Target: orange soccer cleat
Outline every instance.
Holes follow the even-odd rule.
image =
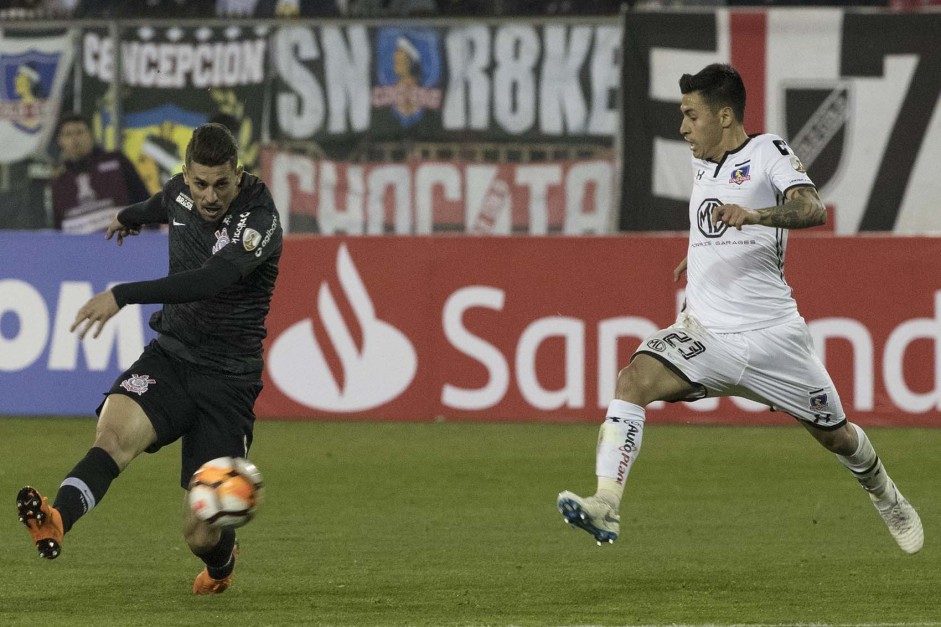
[[[43,497],[36,489],[30,486],[25,486],[19,491],[16,501],[19,521],[27,527],[38,550],[40,557],[48,559],[55,559],[60,555],[64,529],[60,513],[54,508],[47,504],[47,497]]]
[[[232,574],[222,579],[213,579],[208,572],[208,568],[204,568],[196,577],[193,584],[193,593],[197,595],[209,595],[222,593],[232,584]],[[237,559],[238,551],[238,542],[233,548],[232,557],[233,561]]]

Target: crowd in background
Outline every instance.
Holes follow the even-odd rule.
[[[894,10],[917,10],[933,6],[936,11],[941,5],[940,0],[691,0],[0,0],[0,18],[6,26],[17,21],[52,19],[86,19],[219,18],[325,18],[496,17],[617,15],[623,9],[736,6],[832,6],[887,7]],[[48,154],[0,165],[0,228],[55,228],[72,232],[100,229],[104,215],[112,215],[114,208],[140,199],[146,192],[132,163],[121,152],[108,152],[94,142],[91,122],[78,112],[71,119],[66,114],[55,131]],[[38,82],[28,80],[31,68],[22,63],[17,79],[30,86]],[[237,134],[237,125],[227,124]]]
[[[161,17],[190,18],[224,17],[231,18],[349,17],[353,18],[446,16],[451,17],[483,16],[594,15],[616,14],[623,7],[734,6],[867,6],[909,10],[932,6],[941,6],[941,0],[853,0],[841,2],[836,0],[129,0],[0,0],[0,19],[83,18],[157,18]]]

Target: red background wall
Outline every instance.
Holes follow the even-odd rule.
[[[599,322],[621,317],[636,317],[634,329],[668,326],[674,318],[681,284],[672,283],[672,270],[685,254],[686,237],[662,236],[507,238],[428,237],[293,237],[287,240],[269,323],[265,387],[256,409],[260,417],[426,420],[441,416],[448,419],[494,421],[598,421],[611,393],[598,391],[599,372],[611,377],[626,363],[641,337],[624,337],[617,341],[617,359],[599,367],[599,352],[614,341],[599,342]],[[938,239],[893,237],[843,238],[813,233],[793,238],[787,252],[786,275],[805,318],[813,326],[830,318],[831,330],[871,336],[872,359],[860,354],[862,369],[854,371],[854,350],[845,338],[826,341],[826,362],[849,415],[863,424],[941,425],[936,352],[941,331],[941,312],[936,312],[936,293],[941,294],[941,258]],[[725,398],[716,407],[679,404],[649,410],[651,420],[710,422],[788,422],[788,417],[746,409]],[[883,359],[889,336],[914,332],[900,359]],[[886,372],[900,361],[909,398],[920,395],[913,407],[896,381],[887,385]],[[445,388],[461,389],[477,401],[473,409],[447,400]],[[526,329],[534,339],[526,358],[516,364]],[[857,395],[854,386],[871,375],[873,383]],[[333,319],[321,299],[325,293],[336,307]],[[551,395],[562,387],[571,393],[552,403]],[[568,346],[558,332],[562,327],[570,329]],[[499,385],[503,368],[507,376],[505,390]],[[443,318],[450,311],[450,338]],[[519,380],[529,377],[528,396]],[[493,385],[489,395],[479,390]]]

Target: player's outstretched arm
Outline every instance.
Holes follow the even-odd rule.
[[[106,322],[120,311],[126,304],[183,303],[207,299],[241,279],[241,273],[237,266],[226,260],[212,256],[203,266],[197,269],[179,272],[157,280],[116,284],[111,290],[96,295],[80,308],[69,332],[78,330],[80,339],[84,339],[87,333],[95,326],[92,338],[97,338]]]
[[[122,224],[116,215],[108,227],[106,233],[106,239],[111,240],[115,235],[118,246],[122,246],[124,237],[139,235],[140,231],[140,227],[136,228]]]
[[[118,313],[120,309],[112,292],[108,290],[97,294],[80,308],[70,328],[70,332],[78,331],[79,338],[84,339],[87,333],[94,328],[92,338],[97,338],[106,322]]]
[[[163,206],[163,192],[161,191],[145,201],[130,205],[119,211],[109,226],[106,232],[106,239],[110,240],[113,236],[117,235],[117,244],[122,246],[124,237],[138,235],[145,224],[166,224],[168,220],[166,210]]]
[[[826,210],[815,188],[808,186],[794,187],[787,192],[786,200],[782,205],[758,209],[751,209],[734,204],[717,205],[712,211],[712,222],[713,226],[723,223],[740,231],[744,225],[751,224],[778,228],[797,229],[817,226],[826,223]]]
[[[794,229],[807,228],[825,224],[827,216],[825,207],[820,198],[816,189],[810,186],[803,186],[790,189],[787,193],[786,200],[782,205],[758,210],[759,219],[758,224],[766,226]]]

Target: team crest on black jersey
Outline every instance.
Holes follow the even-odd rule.
[[[212,249],[212,254],[215,254],[231,241],[227,229],[222,229],[220,230],[216,230],[214,234],[217,240]]]
[[[129,378],[121,382],[120,386],[131,393],[135,393],[140,396],[147,392],[150,385],[157,383],[155,379],[150,378],[150,376],[146,374],[141,375],[133,374]]]
[[[746,181],[750,180],[750,164],[745,164],[734,169],[728,183],[733,183],[739,185],[743,184]]]

